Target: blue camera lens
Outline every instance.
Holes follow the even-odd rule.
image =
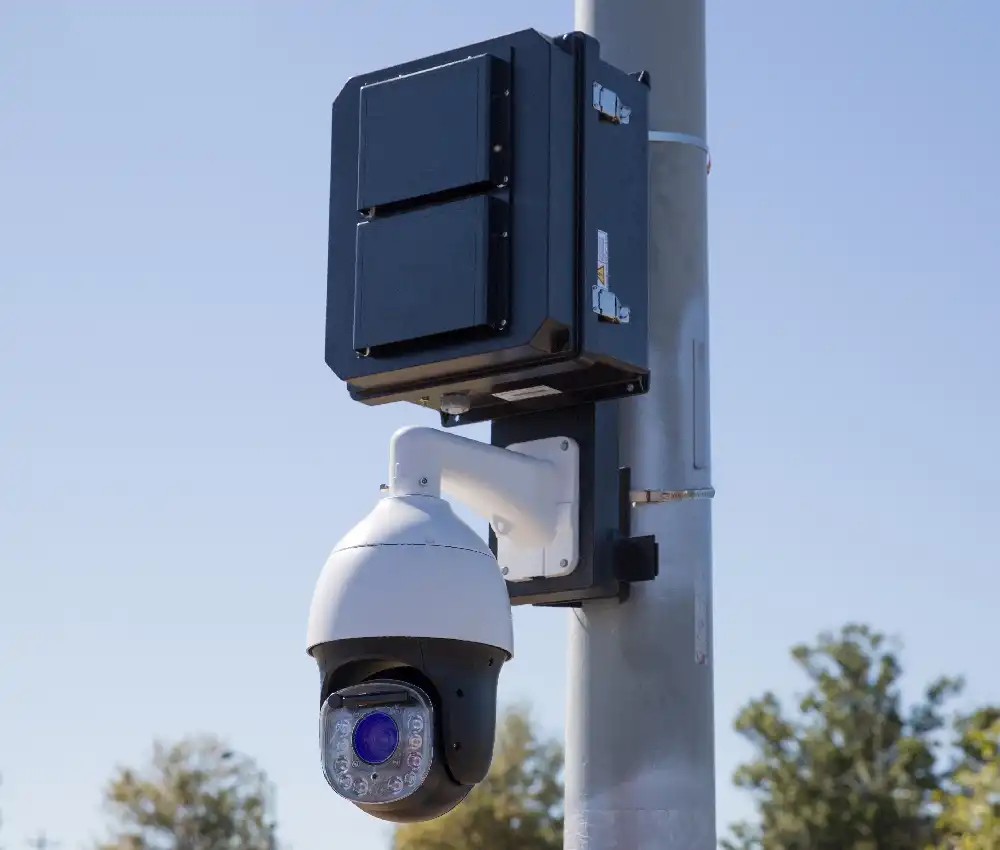
[[[366,715],[356,725],[353,736],[354,751],[361,760],[369,764],[382,764],[392,756],[398,745],[399,733],[396,723],[388,714],[376,711]]]

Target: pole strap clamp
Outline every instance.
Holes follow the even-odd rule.
[[[651,142],[673,143],[694,146],[705,152],[707,161],[707,173],[710,173],[711,167],[711,154],[707,141],[699,137],[690,134],[666,131],[650,131],[647,139]]]
[[[643,504],[657,504],[678,502],[691,500],[710,499],[714,498],[716,490],[712,487],[670,491],[658,490],[635,490],[629,491],[629,499],[634,507]]]

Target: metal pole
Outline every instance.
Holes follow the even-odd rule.
[[[634,585],[627,603],[587,603],[570,613],[567,723],[565,850],[716,850],[712,655],[711,496],[709,435],[705,35],[705,0],[576,0],[576,28],[599,38],[603,59],[625,70],[650,72],[650,393],[621,404],[620,463],[631,467],[635,499],[632,527],[635,535],[655,534],[659,543],[660,573],[655,581]]]

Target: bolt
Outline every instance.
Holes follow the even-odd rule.
[[[630,383],[626,385],[626,390],[629,394],[630,393],[634,392],[635,386],[634,388],[634,384]]]
[[[456,416],[469,412],[471,408],[471,401],[470,394],[464,391],[445,393],[440,398],[440,410],[447,415]]]
[[[502,145],[496,143],[493,147],[493,151],[497,153],[501,152],[503,149]]]
[[[509,572],[509,568],[507,567],[503,567],[502,569],[502,573],[503,575],[507,575]]]
[[[507,325],[507,320],[501,320],[500,324],[499,322],[499,327],[500,329],[504,329]]]
[[[420,486],[427,486],[428,482],[428,480],[426,477],[422,477],[419,481]]]
[[[508,237],[508,231],[503,231],[502,234],[503,239]]]
[[[510,94],[510,93],[509,89],[505,89],[504,92],[504,96],[509,96]]]
[[[560,447],[562,451],[568,451],[569,447],[569,443],[567,440],[563,440]]]
[[[561,559],[560,562],[560,567],[564,568],[568,566],[568,560],[566,559]]]

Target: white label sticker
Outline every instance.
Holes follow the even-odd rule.
[[[598,229],[597,264],[597,278],[599,286],[604,289],[608,289],[609,285],[609,245],[608,234],[604,231]]]
[[[508,391],[494,393],[494,396],[504,401],[513,402],[548,396],[561,394],[560,391],[544,385],[539,385]]]

